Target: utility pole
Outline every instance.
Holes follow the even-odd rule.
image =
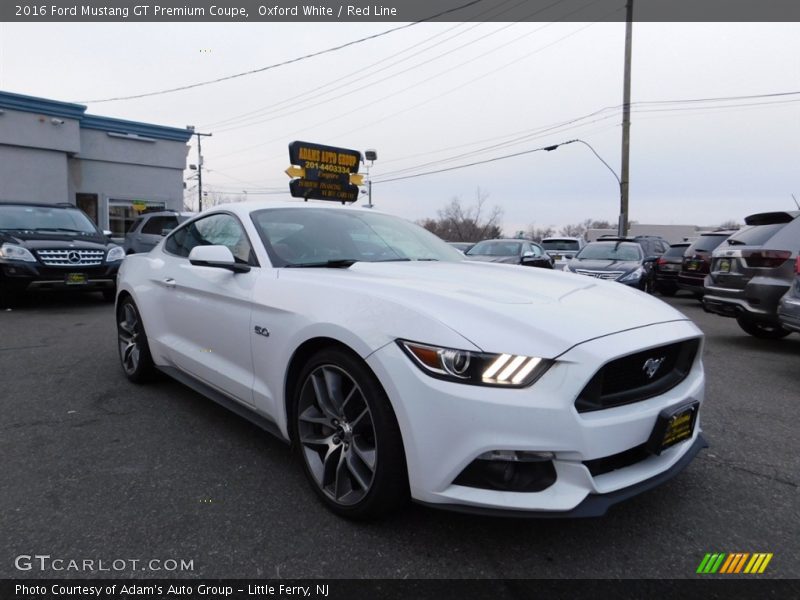
[[[626,28],[624,62],[623,103],[621,170],[620,195],[620,212],[618,230],[620,236],[627,236],[628,228],[629,194],[629,165],[630,143],[630,117],[631,73],[633,0],[627,0],[626,7]]]
[[[201,137],[210,137],[214,134],[208,133],[202,133],[194,131],[194,126],[187,126],[187,128],[193,132],[193,135],[197,136],[198,150],[198,161],[197,165],[198,177],[198,212],[202,212],[202,177],[203,159],[201,149]]]

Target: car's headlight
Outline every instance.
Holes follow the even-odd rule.
[[[536,357],[478,352],[434,346],[398,339],[399,346],[423,372],[433,377],[466,384],[519,388],[529,386],[545,373],[554,361]]]
[[[24,247],[13,244],[5,243],[0,246],[0,257],[12,260],[16,260],[28,262],[36,262],[36,260],[30,251]]]
[[[639,267],[631,272],[625,275],[618,280],[621,282],[632,281],[636,281],[640,279],[645,273],[644,267]]]
[[[122,260],[125,258],[125,252],[123,248],[119,246],[113,246],[108,252],[106,259],[107,262],[114,262]]]

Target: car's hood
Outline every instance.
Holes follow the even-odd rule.
[[[595,259],[574,259],[569,262],[569,267],[575,269],[583,269],[601,271],[629,271],[641,266],[641,262],[635,261],[607,260]]]
[[[513,266],[464,261],[453,263],[416,262],[356,263],[348,269],[281,269],[279,279],[303,284],[303,288],[321,286],[315,293],[349,297],[355,302],[368,298],[369,311],[363,319],[371,319],[372,326],[399,329],[385,332],[388,337],[406,337],[410,334],[388,312],[381,318],[382,307],[389,311],[396,306],[442,323],[485,351],[525,354],[552,358],[581,342],[621,331],[657,323],[687,319],[683,315],[658,299],[614,282],[604,282],[578,275],[541,269],[523,269]]]
[[[521,261],[518,256],[498,256],[476,255],[466,255],[465,258],[470,261],[498,263],[505,264],[517,264]]]
[[[104,236],[79,234],[75,235],[67,233],[51,232],[13,231],[2,231],[0,235],[0,243],[10,243],[22,245],[31,250],[46,248],[67,247],[95,249],[99,246],[106,248],[111,242]]]

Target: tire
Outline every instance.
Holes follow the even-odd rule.
[[[644,287],[642,291],[643,291],[648,294],[653,294],[655,290],[655,286],[654,281],[650,278],[648,277],[645,281]]]
[[[676,295],[677,290],[673,288],[662,288],[657,291],[663,296],[668,297],[672,297]]]
[[[12,308],[17,306],[22,303],[23,293],[17,288],[12,286],[0,279],[0,308]]]
[[[737,322],[742,330],[755,337],[763,339],[781,339],[789,335],[791,332],[783,328],[782,326],[761,321],[752,320],[741,316],[737,318]]]
[[[360,358],[344,350],[329,348],[318,352],[307,362],[295,382],[291,417],[292,437],[307,477],[316,494],[331,511],[345,518],[363,520],[378,518],[400,508],[409,498],[407,469],[399,426],[387,396],[377,379]]]
[[[134,383],[144,383],[152,379],[155,369],[150,352],[147,338],[139,312],[131,296],[122,300],[117,308],[116,314],[118,337],[118,348],[121,365],[126,377]]]

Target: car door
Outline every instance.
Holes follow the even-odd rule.
[[[242,225],[234,215],[220,212],[201,218],[173,232],[165,242],[164,251],[171,259],[164,261],[160,274],[160,284],[165,290],[162,309],[171,334],[161,338],[175,366],[195,378],[244,403],[252,404],[253,362],[250,337],[253,292],[261,271],[255,258],[250,241]],[[187,258],[190,252],[196,245],[222,245],[229,248],[237,263],[251,265],[251,271],[244,273],[234,273],[227,269],[192,265]]]

